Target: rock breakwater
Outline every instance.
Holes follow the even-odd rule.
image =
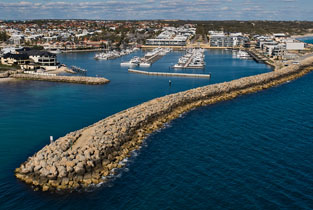
[[[122,160],[129,156],[131,151],[138,149],[147,135],[160,128],[166,123],[178,117],[183,113],[197,107],[222,101],[234,98],[239,95],[250,93],[271,87],[299,77],[313,70],[312,66],[313,58],[311,57],[302,61],[300,65],[293,65],[273,72],[242,78],[228,82],[210,85],[189,90],[154,99],[123,111],[108,117],[94,124],[80,130],[72,132],[50,144],[46,146],[23,163],[15,171],[15,176],[33,187],[44,191],[71,190],[87,187],[105,181],[107,176],[114,173],[114,169],[123,167]]]
[[[101,77],[96,77],[76,76],[55,76],[39,75],[27,74],[19,73],[17,74],[10,74],[11,79],[12,78],[30,80],[48,81],[53,82],[59,82],[72,83],[85,84],[92,85],[105,84],[109,82],[109,80],[105,78]]]
[[[2,72],[4,73],[0,73],[0,78],[8,78],[9,77],[9,73],[7,72]]]
[[[11,74],[21,73],[24,71],[22,70],[10,70],[8,71],[0,72],[0,78],[6,78],[10,77]]]

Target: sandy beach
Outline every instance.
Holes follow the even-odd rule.
[[[302,38],[309,37],[313,37],[313,33],[309,33],[307,34],[302,35],[298,35],[290,36],[293,38]]]

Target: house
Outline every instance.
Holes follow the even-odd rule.
[[[46,70],[54,70],[58,68],[59,63],[57,62],[57,58],[55,54],[45,51],[33,50],[29,50],[31,51],[26,51],[25,54],[29,56],[30,59],[38,66]]]
[[[53,70],[58,69],[59,65],[56,55],[52,53],[46,51],[32,50],[25,48],[26,49],[21,49],[17,50],[14,54],[10,52],[5,54],[1,57],[1,64],[8,65],[18,65],[23,69],[38,69],[40,68],[46,70]]]
[[[22,65],[29,64],[31,61],[28,55],[26,54],[17,54],[7,53],[1,57],[1,64],[6,65],[12,66],[13,65]]]

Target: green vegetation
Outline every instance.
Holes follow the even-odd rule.
[[[6,33],[5,31],[1,32],[0,33],[0,42],[4,42],[8,40],[9,38],[9,37]]]
[[[197,24],[197,34],[206,34],[210,30],[214,30],[230,32],[241,32],[249,34],[258,34],[262,35],[274,33],[286,33],[290,35],[301,34],[309,33],[313,31],[313,21],[231,21],[233,20],[225,21],[187,21],[180,20],[176,21],[160,21],[172,25],[193,24]]]
[[[33,50],[42,50],[45,48],[42,46],[35,45],[30,48]]]
[[[15,70],[20,69],[18,65],[9,66],[7,65],[0,64],[0,71]]]

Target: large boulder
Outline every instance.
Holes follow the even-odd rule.
[[[62,177],[61,178],[66,176],[67,175],[67,171],[65,167],[64,166],[60,166],[57,168],[59,173],[58,176],[58,177]]]
[[[79,162],[74,168],[74,171],[77,173],[75,174],[82,175],[85,173],[85,169],[83,163]]]

